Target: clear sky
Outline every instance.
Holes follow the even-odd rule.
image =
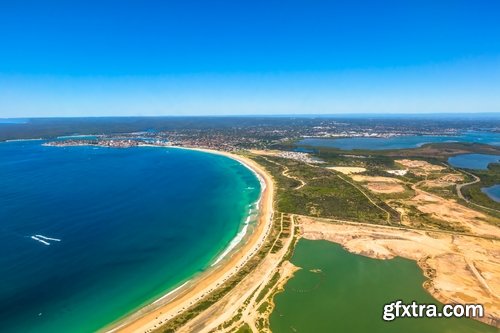
[[[469,112],[500,112],[500,1],[461,0],[299,1],[215,1],[168,0],[160,1],[93,1],[47,1],[0,0],[0,117],[64,116],[261,114],[400,113]]]

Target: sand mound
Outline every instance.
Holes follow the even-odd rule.
[[[398,184],[382,182],[378,182],[380,183],[369,183],[365,186],[370,190],[377,193],[386,194],[404,192],[405,189],[402,185]]]
[[[411,172],[417,175],[425,175],[431,172],[435,172],[440,171],[446,169],[444,166],[436,165],[429,163],[425,161],[417,160],[413,160],[404,159],[400,160],[395,160],[395,162],[400,164],[410,169]]]
[[[385,183],[401,183],[401,180],[392,177],[372,176],[354,175],[353,174],[352,179],[358,182],[366,182]]]
[[[326,168],[329,169],[334,170],[343,174],[347,175],[365,172],[366,170],[366,168],[360,167],[343,167],[337,166],[339,167],[330,167]]]
[[[403,183],[398,179],[390,177],[374,176],[351,175],[353,180],[359,182],[367,182],[364,186],[375,193],[386,194],[404,192],[405,188],[399,183]]]
[[[459,174],[447,174],[435,180],[429,180],[425,182],[425,186],[432,187],[444,187],[453,186],[463,181],[464,179],[463,175]]]
[[[428,193],[423,191],[417,190],[417,195],[409,201],[418,209],[418,210],[442,221],[444,221],[451,225],[461,226],[470,232],[483,236],[490,236],[498,232],[498,228],[493,225],[486,222],[487,217],[482,213],[471,209],[458,203],[453,200],[445,199]]]

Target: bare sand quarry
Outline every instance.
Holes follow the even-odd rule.
[[[401,184],[402,182],[398,179],[390,177],[373,176],[355,175],[351,176],[354,181],[367,183],[363,186],[376,193],[387,194],[403,192],[406,190]]]
[[[463,175],[459,174],[447,174],[437,179],[429,180],[425,181],[424,185],[428,187],[444,187],[455,186],[456,184],[464,181],[464,179]]]
[[[402,159],[400,160],[395,160],[395,162],[409,169],[409,171],[416,175],[423,176],[428,175],[429,173],[442,171],[442,170],[446,169],[446,167],[429,163],[425,161],[417,160]]]
[[[330,169],[341,173],[347,175],[365,172],[366,170],[366,168],[360,167],[347,167],[335,166],[333,167],[327,167],[327,169]]]
[[[499,228],[486,221],[494,219],[480,212],[473,210],[450,199],[446,199],[415,188],[416,194],[412,199],[406,202],[413,205],[421,212],[429,214],[432,217],[446,222],[451,225],[463,227],[467,232],[471,232],[483,236],[491,236],[498,233]]]

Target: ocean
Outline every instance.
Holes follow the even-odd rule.
[[[244,222],[250,214],[250,223],[255,223],[257,212],[254,204],[260,196],[260,183],[254,173],[238,162],[223,156],[190,150],[148,147],[120,149],[89,147],[44,147],[41,140],[0,143],[0,273],[0,332],[88,332],[95,331],[147,304],[208,268],[244,227]]]

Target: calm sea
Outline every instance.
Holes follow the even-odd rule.
[[[260,192],[260,182],[252,172],[234,160],[221,156],[188,150],[161,148],[140,148],[118,149],[87,147],[43,147],[40,141],[0,143],[0,314],[1,332],[87,332],[94,331],[147,303],[207,268],[237,234]]]

